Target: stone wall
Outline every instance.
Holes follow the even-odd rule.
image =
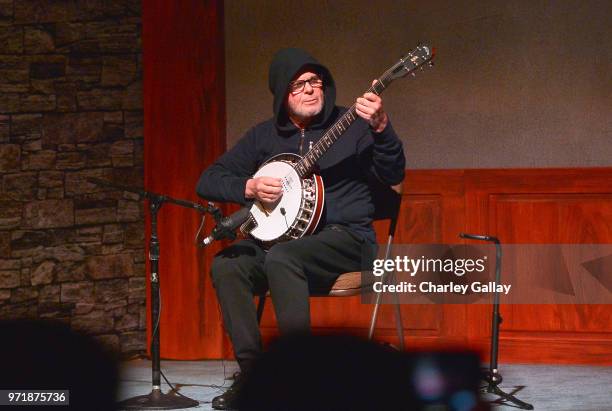
[[[86,177],[96,177],[142,187],[143,173],[141,10],[139,0],[0,0],[0,319],[45,318],[68,322],[74,328],[94,335],[115,350],[125,354],[144,351],[145,345],[145,285],[143,208],[137,197],[126,192],[101,188],[87,181]]]

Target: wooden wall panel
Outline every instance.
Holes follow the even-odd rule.
[[[396,234],[395,242],[400,244],[405,243],[434,243],[442,241],[441,225],[442,221],[442,198],[438,195],[404,195],[400,210],[400,214],[398,220],[398,227],[402,227]]]
[[[396,244],[427,243],[458,243],[457,235],[463,228],[464,199],[463,201],[464,186],[463,179],[465,173],[461,170],[440,170],[437,175],[425,170],[410,170],[407,174],[404,184],[405,190],[402,202],[396,238]],[[460,344],[464,346],[467,340],[463,329],[466,319],[466,307],[462,305],[424,305],[406,304],[401,307],[407,347],[421,348],[445,346]],[[388,306],[386,320],[383,324],[387,327],[381,335],[390,335],[389,341],[395,341],[394,317],[390,306]]]
[[[433,194],[407,194],[403,196],[398,223],[399,228],[395,237],[395,243],[399,244],[408,243],[438,243],[442,241],[442,221],[443,199],[437,192]],[[415,305],[405,305],[401,307],[403,324],[413,336],[439,336],[441,331],[441,323],[440,319],[444,317],[443,306]],[[395,320],[392,305],[383,307],[378,325],[381,329],[381,334],[395,336]]]
[[[477,227],[476,231],[495,235],[504,243],[540,244],[573,243],[612,243],[612,182],[610,169],[536,169],[532,170],[471,170],[466,179],[466,202],[468,206],[466,216],[467,224]],[[601,363],[606,352],[608,357],[604,362],[611,362],[612,346],[612,312],[609,305],[511,305],[502,307],[503,325],[501,339],[501,358],[505,361],[558,362],[565,363]],[[469,307],[470,340],[475,344],[485,344],[490,331],[488,307]],[[476,209],[477,213],[470,213],[470,208]]]
[[[145,189],[174,197],[197,201],[195,186],[201,171],[225,151],[224,53],[223,48],[223,10],[221,1],[186,1],[148,0],[142,3],[143,20],[145,179]],[[160,282],[162,295],[161,332],[161,355],[165,358],[189,359],[221,356],[226,344],[215,296],[209,280],[208,265],[218,245],[203,251],[194,248],[194,235],[200,221],[197,212],[166,203],[159,212],[160,266]]]
[[[489,196],[491,217],[490,223],[494,230],[509,243],[568,243],[606,243],[612,236],[612,224],[605,224],[605,216],[612,216],[612,194],[572,193],[565,194],[555,193],[549,195],[539,193],[531,195],[526,194],[514,195],[506,194]],[[520,333],[527,335],[534,331],[562,331],[569,338],[572,332],[579,333],[581,338],[587,338],[585,333],[591,331],[603,331],[612,333],[612,322],[610,322],[610,307],[601,305],[543,306],[515,305],[507,308],[511,314],[505,324],[505,330],[516,331],[515,337]]]

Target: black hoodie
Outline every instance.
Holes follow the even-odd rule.
[[[244,204],[249,201],[244,197],[246,182],[267,159],[281,153],[299,153],[301,132],[288,118],[284,103],[289,82],[306,65],[323,78],[325,100],[323,110],[304,132],[303,146],[306,152],[310,142],[317,143],[326,129],[347,110],[335,105],[335,83],[328,69],[303,50],[291,48],[281,50],[274,56],[269,73],[269,87],[274,96],[272,118],[251,128],[234,146],[203,172],[197,185],[197,194],[209,200],[226,201]],[[392,185],[397,184],[404,179],[405,159],[401,143],[390,124],[379,134],[373,133],[365,121],[359,117],[318,162],[325,189],[325,210],[319,229],[328,223],[346,226],[372,243],[376,241],[371,224],[374,209],[367,182],[367,173],[374,173],[383,182]]]

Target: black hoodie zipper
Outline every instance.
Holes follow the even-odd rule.
[[[300,137],[299,148],[299,152],[300,156],[303,156],[303,144],[305,136],[305,129],[301,128],[300,129]]]

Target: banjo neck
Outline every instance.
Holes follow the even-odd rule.
[[[295,166],[295,167],[301,179],[312,174],[315,164],[341,136],[358,117],[354,103],[330,128],[328,128],[318,142],[314,144],[311,148]],[[390,80],[386,86],[380,78],[376,83],[366,91],[374,93],[379,96],[390,82]]]
[[[311,175],[317,162],[340,137],[358,117],[356,113],[356,107],[354,103],[323,135],[319,140],[294,166],[300,178],[304,178]],[[418,68],[423,69],[423,65],[428,62],[431,66],[431,60],[433,57],[433,51],[429,46],[421,45],[402,58],[395,64],[386,71],[375,82],[365,93],[371,92],[379,96],[390,84],[394,80],[404,76],[409,73],[415,75],[414,71]]]

